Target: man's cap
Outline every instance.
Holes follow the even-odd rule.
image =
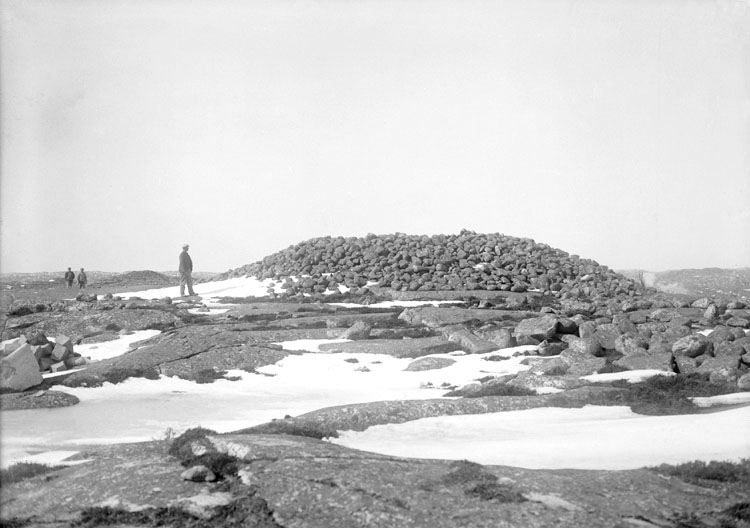
[[[188,248],[189,246],[189,244],[183,244],[182,246],[183,250],[184,248]]]

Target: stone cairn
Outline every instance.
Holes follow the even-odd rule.
[[[532,240],[497,234],[480,234],[465,230],[457,235],[408,235],[400,233],[385,235],[369,234],[363,238],[325,237],[308,240],[266,257],[262,260],[225,273],[221,278],[255,276],[261,279],[287,279],[283,286],[289,294],[308,293],[321,293],[341,285],[356,289],[370,284],[398,291],[476,290],[522,292],[533,290],[563,298],[597,298],[636,294],[640,285],[600,264]],[[292,276],[303,277],[296,282]]]
[[[0,388],[22,391],[42,383],[42,373],[55,373],[86,365],[86,359],[74,351],[73,343],[70,338],[64,335],[58,335],[52,343],[42,332],[34,332],[3,343],[0,349]]]

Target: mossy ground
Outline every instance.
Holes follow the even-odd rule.
[[[485,500],[506,503],[514,502],[519,503],[527,500],[520,491],[510,484],[499,482],[497,476],[485,470],[482,465],[466,460],[458,460],[449,466],[449,472],[438,479],[424,482],[419,487],[426,491],[432,491],[444,487],[458,487],[462,489],[465,495]]]
[[[23,462],[12,465],[5,469],[0,470],[0,487],[34,477],[40,475],[52,472],[63,468],[65,466],[56,466],[44,464]]]

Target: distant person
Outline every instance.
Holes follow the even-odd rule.
[[[86,287],[87,281],[87,276],[84,270],[84,268],[80,268],[80,271],[77,278],[79,287],[79,289],[83,289]]]
[[[196,295],[193,289],[192,271],[193,267],[192,259],[188,253],[189,247],[188,243],[182,246],[182,251],[179,256],[180,291],[180,297],[184,296],[185,290],[185,286],[187,286],[189,295],[192,296]]]
[[[71,271],[73,270],[69,267],[64,276],[67,286],[67,288],[71,288],[73,287],[73,283],[75,279],[75,273]]]

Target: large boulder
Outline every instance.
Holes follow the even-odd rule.
[[[686,356],[674,356],[675,369],[678,373],[687,375],[697,372],[698,362],[693,358]]]
[[[596,304],[592,302],[588,302],[571,299],[563,299],[561,302],[560,312],[567,316],[573,316],[579,314],[590,316],[596,311]]]
[[[579,330],[579,326],[575,319],[569,318],[559,318],[558,320],[557,329],[560,334],[577,334]]]
[[[672,353],[676,356],[687,356],[693,358],[695,358],[704,354],[710,354],[713,349],[713,344],[704,336],[700,334],[691,334],[677,340],[672,347]]]
[[[740,364],[740,356],[737,354],[724,354],[714,357],[709,357],[704,360],[697,369],[697,373],[706,373],[711,374],[715,372],[719,373],[726,372],[731,372],[736,375],[735,371],[739,372]]]
[[[614,365],[631,370],[656,369],[654,370],[672,371],[673,358],[672,353],[668,351],[664,352],[652,353],[645,351],[642,353],[634,353],[623,357],[613,362]]]
[[[724,323],[728,326],[742,328],[750,328],[750,319],[742,317],[732,316]]]
[[[561,360],[569,366],[566,374],[574,376],[583,376],[593,374],[605,367],[606,359],[602,357],[595,357],[585,352],[569,349],[563,351],[560,355]]]
[[[615,325],[611,323],[605,323],[597,326],[596,331],[594,335],[604,349],[615,349],[616,340],[621,334],[619,328]]]
[[[641,336],[637,334],[625,334],[617,337],[615,341],[615,350],[621,354],[626,355],[624,356],[635,354],[645,354],[648,347],[648,342]]]
[[[530,337],[541,341],[552,338],[557,332],[558,324],[556,315],[547,314],[540,317],[530,318],[521,321],[515,328],[514,334],[517,339],[524,337]]]
[[[39,365],[30,345],[28,343],[22,345],[13,352],[6,356],[0,359],[0,388],[15,391],[23,391],[31,387],[41,384],[43,379],[39,369]]]
[[[574,352],[578,352],[592,356],[600,356],[604,355],[604,350],[598,340],[594,337],[579,338],[573,337],[566,340],[568,344],[568,348],[572,349]]]
[[[472,354],[480,354],[499,349],[495,344],[474,334],[462,325],[449,325],[440,330],[442,334],[448,341],[456,343],[465,351]]]
[[[497,349],[505,349],[517,346],[517,342],[510,329],[506,328],[495,328],[497,329],[485,330],[480,332],[481,337],[494,344]]]
[[[722,342],[735,340],[735,336],[731,330],[726,326],[717,326],[707,337],[708,340],[715,344]]]
[[[597,330],[597,326],[595,322],[591,321],[585,321],[578,324],[578,335],[582,338],[593,336]]]
[[[612,323],[622,334],[629,333],[637,333],[638,330],[636,325],[631,318],[624,314],[615,314],[612,319]]]
[[[340,339],[363,340],[368,338],[372,329],[371,325],[363,321],[357,321],[349,328],[340,333],[339,336]]]

